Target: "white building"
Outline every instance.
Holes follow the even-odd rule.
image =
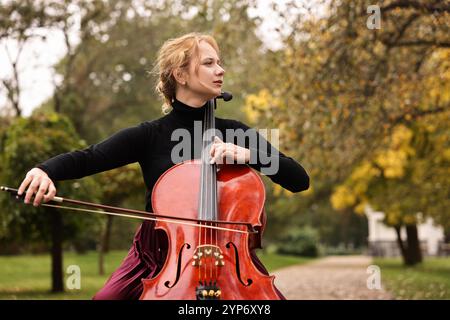
[[[383,222],[385,215],[384,213],[375,211],[368,205],[365,210],[365,214],[368,220],[368,242],[369,254],[376,256],[400,256],[400,250],[397,241],[397,235],[395,229],[384,224]],[[444,232],[443,228],[434,224],[432,218],[427,218],[425,222],[418,225],[418,235],[422,250],[423,255],[430,256],[445,254],[442,249],[444,241]],[[402,241],[406,240],[406,229],[402,227],[401,232]]]

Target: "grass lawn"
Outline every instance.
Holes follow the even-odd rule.
[[[81,288],[72,290],[66,289],[66,293],[60,293],[56,294],[49,292],[51,285],[50,271],[51,261],[49,255],[0,256],[0,299],[70,299],[91,299],[94,294],[101,288],[110,275],[120,264],[122,260],[126,255],[128,251],[113,251],[105,256],[105,275],[102,276],[98,274],[98,255],[95,251],[83,255],[79,255],[70,252],[64,254],[64,273],[69,265],[79,265],[81,272]],[[257,253],[261,260],[268,269],[270,271],[289,265],[308,262],[312,259],[306,258]],[[67,277],[72,274],[67,272],[63,283],[66,283]]]
[[[392,259],[378,258],[374,259],[374,263],[380,267],[381,271],[382,282],[387,290],[394,294],[396,299],[450,299],[450,257],[439,257],[437,258],[425,257],[423,264],[412,267],[404,267],[400,259]]]

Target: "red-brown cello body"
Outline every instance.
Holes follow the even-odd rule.
[[[167,233],[169,243],[166,262],[156,278],[142,280],[144,287],[141,299],[152,299],[191,300],[198,299],[199,283],[207,284],[200,291],[206,290],[209,295],[213,291],[216,299],[260,299],[280,300],[274,286],[274,276],[268,276],[260,272],[253,263],[250,254],[251,234],[219,230],[205,230],[199,231],[199,227],[184,226],[158,221],[155,227]],[[246,165],[223,165],[218,171],[217,176],[218,206],[219,220],[248,222],[261,231],[264,227],[261,220],[264,208],[265,192],[262,179]],[[155,185],[152,196],[152,204],[155,211],[161,213],[169,212],[180,217],[197,218],[198,210],[201,160],[192,160],[174,166],[163,174]],[[213,256],[198,257],[198,245],[203,246],[210,244],[219,247],[222,258],[218,260]],[[209,286],[210,282],[216,285]]]

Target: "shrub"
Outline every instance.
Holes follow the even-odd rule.
[[[317,257],[319,253],[318,245],[319,237],[317,230],[311,227],[307,226],[305,227],[289,229],[284,236],[282,236],[278,242],[278,252],[282,254],[287,254],[301,256],[313,257]]]

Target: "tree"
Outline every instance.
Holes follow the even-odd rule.
[[[399,247],[406,265],[413,265],[422,261],[416,224],[430,216],[447,230],[450,226],[450,218],[447,213],[450,207],[450,193],[447,188],[443,187],[449,183],[450,141],[448,137],[450,132],[444,122],[448,116],[448,112],[440,121],[426,124],[416,123],[409,128],[400,124],[394,131],[393,136],[389,138],[389,147],[378,151],[372,161],[367,161],[355,169],[351,176],[341,185],[337,187],[331,199],[334,207],[339,210],[351,207],[362,213],[365,206],[369,204],[376,209],[385,212],[385,223],[395,228]],[[400,231],[403,225],[406,229],[406,243],[401,237]]]
[[[356,169],[375,157],[375,153],[386,145],[386,141],[401,124],[408,126],[421,125],[427,121],[445,117],[449,104],[448,93],[448,69],[449,17],[450,8],[442,2],[406,1],[381,1],[382,28],[373,30],[367,27],[369,1],[351,1],[329,2],[322,14],[312,14],[292,1],[288,3],[290,15],[286,20],[291,32],[284,38],[285,48],[267,55],[272,85],[268,84],[269,95],[262,91],[248,97],[246,107],[248,113],[261,119],[271,118],[269,125],[279,127],[282,131],[281,145],[303,163],[311,177],[313,193],[307,202],[310,211],[321,200],[332,195],[335,188],[349,179]],[[408,181],[402,186],[407,190],[415,188]],[[299,199],[296,206],[299,210],[305,206]],[[410,236],[417,238],[416,230],[412,227]],[[284,12],[280,12],[280,16],[289,16]],[[445,203],[444,198],[439,198],[440,203]],[[433,158],[421,160],[433,162]]]
[[[55,155],[84,147],[85,143],[77,136],[72,125],[68,119],[54,113],[46,114],[37,112],[29,118],[17,118],[8,129],[3,140],[1,159],[2,166],[1,179],[6,185],[15,185],[24,178],[27,171],[39,163]],[[98,218],[94,216],[63,213],[53,208],[49,209],[41,206],[36,208],[27,205],[15,204],[6,197],[2,196],[1,226],[0,235],[3,244],[14,241],[20,244],[31,243],[44,243],[47,248],[51,248],[52,264],[52,292],[63,291],[62,254],[63,243],[75,238],[80,232],[90,230],[94,233],[98,226]],[[100,196],[96,183],[92,179],[88,178],[78,182],[58,182],[56,186],[58,195],[63,195],[68,198],[74,197],[94,201]]]
[[[22,115],[21,95],[22,90],[20,78],[21,78],[20,68],[21,64],[21,56],[25,47],[33,40],[46,38],[43,35],[35,31],[41,28],[50,28],[60,20],[58,16],[49,14],[48,10],[55,7],[54,1],[26,1],[21,3],[13,1],[0,6],[0,44],[5,49],[11,70],[11,75],[2,77],[1,82],[6,93],[7,99],[6,107],[1,111],[5,115],[16,116],[18,117]],[[11,44],[15,44],[16,50],[11,50]]]

